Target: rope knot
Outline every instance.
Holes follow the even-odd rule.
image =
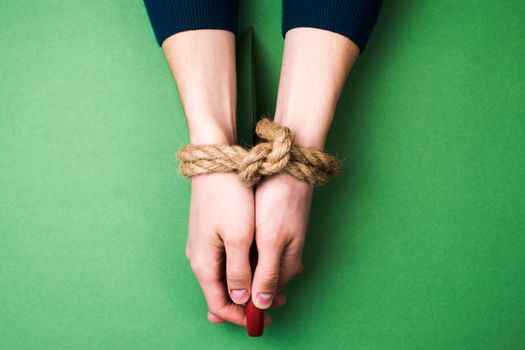
[[[267,118],[263,118],[257,123],[255,132],[260,139],[268,141],[259,143],[250,149],[246,155],[242,160],[239,167],[239,175],[244,183],[253,185],[260,181],[261,176],[268,176],[279,172],[285,168],[289,161],[293,142],[293,139],[289,128],[280,125],[271,121]]]
[[[289,128],[278,124],[267,118],[263,118],[257,123],[255,132],[262,141],[248,150],[238,145],[186,145],[177,152],[177,157],[180,161],[180,173],[187,177],[205,173],[237,171],[243,183],[249,186],[257,184],[263,176],[268,176],[285,171],[300,180],[307,182],[311,185],[324,184],[330,176],[335,175],[341,171],[340,161],[331,155],[318,150],[295,145]]]

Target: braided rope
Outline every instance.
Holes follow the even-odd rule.
[[[312,185],[320,185],[326,183],[329,177],[338,174],[341,170],[341,164],[338,159],[324,152],[314,149],[295,145],[289,128],[278,124],[267,118],[263,118],[256,125],[256,134],[266,142],[261,142],[249,149],[236,145],[213,144],[207,145],[194,145],[190,144],[182,147],[176,154],[180,162],[179,170],[182,175],[188,178],[200,174],[237,171],[243,183],[249,186],[257,184],[263,176],[267,176],[284,171],[289,173],[296,178]]]

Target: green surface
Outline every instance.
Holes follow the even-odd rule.
[[[304,259],[305,271],[288,286],[289,303],[282,309],[272,311],[274,322],[261,339],[248,338],[240,327],[207,323],[205,302],[184,255],[190,183],[177,174],[176,149],[187,142],[186,126],[178,95],[163,54],[156,44],[142,1],[5,1],[0,1],[0,349],[266,349],[524,349],[525,339],[525,73],[525,6],[522,1],[387,1],[366,52],[358,61],[345,87],[326,148],[344,158],[344,174],[315,192]],[[253,26],[258,113],[274,112],[283,42],[280,33],[280,3],[259,0],[242,2],[241,28]]]

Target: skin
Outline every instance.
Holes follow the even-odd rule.
[[[208,306],[207,320],[214,323],[229,322],[246,327],[245,304],[251,295],[256,306],[263,309],[281,306],[286,303],[286,296],[280,291],[292,278],[303,270],[302,255],[310,212],[313,187],[283,172],[266,178],[254,188],[244,186],[235,173],[215,173],[196,176],[192,178],[186,255],[201,287]],[[286,33],[281,73],[274,121],[290,128],[297,144],[322,150],[334,115],[337,103],[349,72],[359,54],[359,48],[348,38],[332,32],[315,28],[294,28]],[[217,143],[236,144],[236,105],[235,36],[229,31],[214,29],[200,29],[177,33],[165,40],[162,46],[177,86],[184,108],[191,144]],[[260,260],[252,277],[249,263],[249,248],[255,237]],[[271,318],[266,313],[265,324],[271,324]]]

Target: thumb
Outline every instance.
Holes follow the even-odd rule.
[[[276,294],[280,276],[280,262],[283,248],[275,245],[266,245],[258,247],[258,254],[259,256],[252,284],[252,299],[255,306],[260,309],[266,309],[270,307]]]

